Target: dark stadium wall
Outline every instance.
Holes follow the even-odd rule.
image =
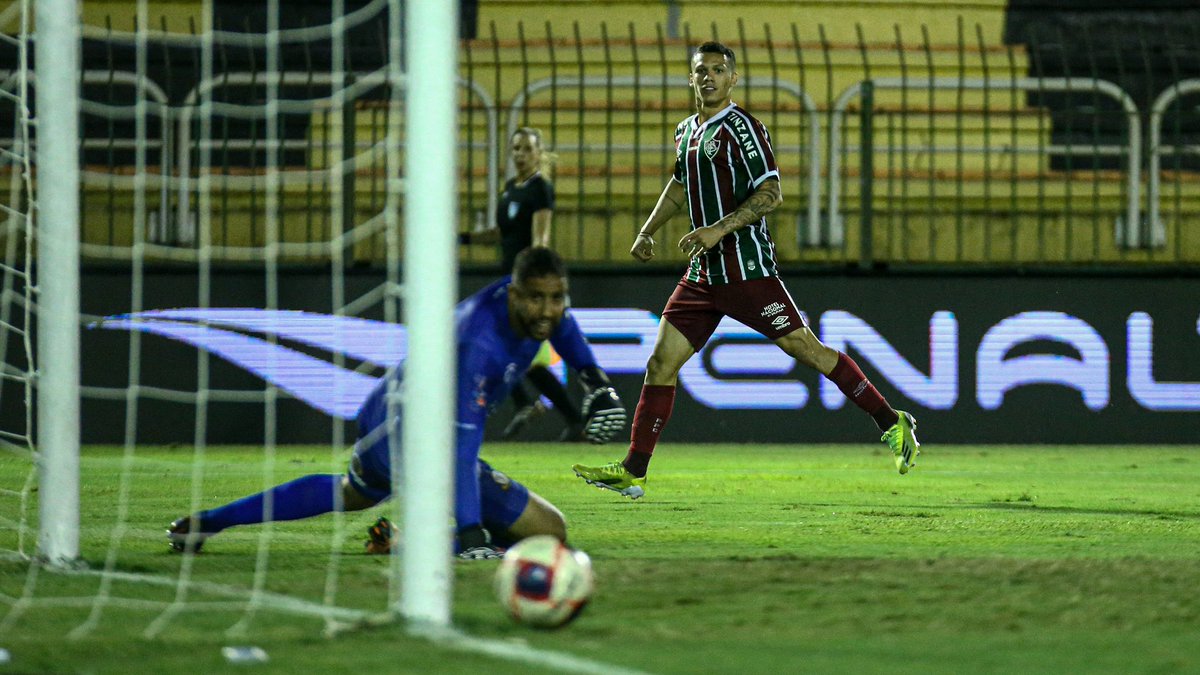
[[[811,276],[798,273],[789,277],[791,292],[822,339],[849,352],[894,406],[915,413],[925,440],[934,443],[1195,443],[1200,415],[1200,278],[1081,276]],[[666,442],[871,442],[876,433],[867,416],[848,404],[816,374],[796,366],[763,339],[724,325],[711,342],[682,372],[675,413],[663,437]],[[637,275],[581,270],[572,275],[571,295],[574,306],[630,409],[637,402],[643,362],[652,342],[658,313],[678,278],[674,271]],[[112,394],[128,384],[129,332],[92,326],[83,331],[84,441],[107,444],[123,441],[124,400]],[[141,334],[141,385],[188,391],[197,387],[198,349],[154,334]],[[195,404],[141,399],[137,442],[191,444],[194,438]],[[254,443],[264,439],[263,404],[214,400],[210,405],[207,443]],[[326,443],[334,439],[334,419],[300,401],[280,396],[276,434],[281,443]],[[130,281],[126,270],[86,269],[82,309],[90,316],[111,316],[129,312]],[[284,270],[278,283],[279,309],[330,312],[329,274],[308,269]],[[234,268],[213,273],[210,307],[263,308],[266,290],[261,269]],[[144,310],[197,307],[197,280],[193,275],[151,270],[145,280]],[[211,389],[262,391],[263,381],[220,357],[208,357]],[[346,276],[346,298],[358,297],[381,283],[379,271],[353,271]],[[529,439],[553,439],[561,427],[554,415],[545,415],[531,431]],[[273,341],[330,363],[331,352],[283,339]],[[494,277],[468,272],[461,279],[461,294],[477,289]],[[493,439],[509,418],[508,403],[493,419],[488,432]],[[374,377],[381,371],[368,365],[359,370]],[[250,338],[270,338],[246,329]],[[349,369],[363,364],[348,357]]]
[[[1029,59],[1029,77],[1068,77],[1085,75],[1112,82],[1128,93],[1141,113],[1144,134],[1149,134],[1150,112],[1158,96],[1180,81],[1200,77],[1200,46],[1196,39],[1200,32],[1200,7],[1193,0],[1143,0],[1133,3],[1111,0],[1010,0],[1005,13],[1004,42],[1024,49]],[[1111,112],[1119,107],[1114,102],[1079,92],[1030,92],[1027,96],[1028,105],[1048,109],[1051,119],[1051,144],[1062,146],[1078,143],[1122,138],[1127,132],[1124,121]],[[1185,93],[1183,101],[1166,109],[1161,127],[1182,138],[1172,146],[1194,145],[1200,137],[1200,120],[1195,113],[1197,95]],[[1173,150],[1169,161],[1193,170],[1200,166],[1193,155],[1181,153],[1175,158]],[[1051,156],[1051,168],[1062,170],[1072,167],[1069,155],[1057,154]],[[1115,158],[1100,158],[1098,166],[1111,169],[1120,165]]]

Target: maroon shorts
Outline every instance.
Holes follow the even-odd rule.
[[[697,352],[701,350],[713,333],[724,316],[729,316],[771,340],[780,338],[806,325],[805,321],[779,277],[768,277],[719,285],[702,285],[684,279],[680,281],[663,310],[663,318],[682,333]]]

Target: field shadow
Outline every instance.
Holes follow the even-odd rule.
[[[1168,510],[1140,509],[1105,508],[1091,508],[1064,506],[1049,506],[1026,502],[984,502],[973,507],[1015,511],[1060,513],[1067,514],[1121,516],[1138,516],[1166,520],[1200,520],[1200,512],[1191,512]]]
[[[791,511],[806,508],[831,507],[865,516],[879,516],[921,518],[935,517],[938,511],[983,509],[1064,514],[1143,517],[1165,520],[1200,520],[1200,512],[1193,512],[1174,510],[1123,508],[1092,508],[1065,506],[1042,505],[1029,501],[990,501],[953,504],[919,505],[899,507],[893,504],[843,503],[821,502],[789,502],[781,508]]]

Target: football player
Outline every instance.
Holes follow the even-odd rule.
[[[627,412],[568,309],[568,281],[563,260],[549,248],[532,247],[517,256],[511,276],[503,278],[462,301],[456,308],[456,343],[457,347],[455,485],[456,551],[460,557],[474,559],[498,557],[505,546],[526,537],[545,533],[566,541],[565,519],[554,505],[479,458],[487,416],[520,381],[546,339],[577,373],[588,391],[583,403],[585,437],[593,443],[605,443],[624,428]],[[400,439],[404,412],[388,402],[389,394],[398,391],[403,381],[403,362],[388,372],[360,408],[357,418],[358,436],[346,474],[312,474],[215,508],[177,518],[166,533],[173,550],[198,552],[207,539],[229,527],[265,522],[303,519],[335,511],[358,511],[375,505],[392,496],[390,438]],[[392,543],[391,524],[383,519],[371,527],[368,551],[385,553]]]

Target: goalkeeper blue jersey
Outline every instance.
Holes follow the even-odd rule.
[[[507,398],[512,388],[521,381],[541,346],[541,341],[518,336],[511,327],[508,308],[508,287],[512,277],[505,277],[463,300],[456,307],[456,350],[457,356],[456,399],[455,514],[459,528],[481,523],[481,504],[477,474],[485,421],[492,410]],[[599,365],[577,322],[568,309],[549,341],[570,367],[577,370]],[[402,363],[389,372],[363,404],[357,418],[360,440],[383,425],[387,417],[388,381],[402,382]],[[357,451],[366,469],[382,479],[390,475],[387,438],[386,434]],[[391,433],[401,433],[398,423]]]

